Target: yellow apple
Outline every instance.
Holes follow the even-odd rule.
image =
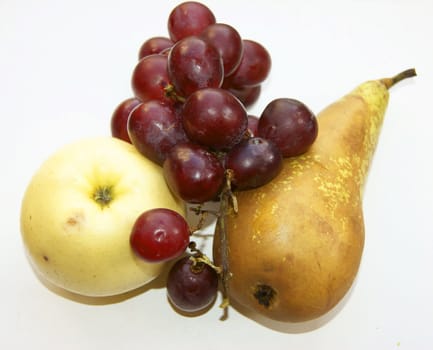
[[[160,274],[163,264],[145,262],[133,253],[129,241],[131,229],[137,217],[146,210],[159,207],[173,209],[184,216],[184,205],[174,197],[167,187],[160,167],[144,157],[129,143],[109,137],[82,140],[68,145],[59,150],[43,163],[30,182],[24,196],[21,211],[21,230],[23,242],[31,262],[35,269],[41,276],[59,287],[82,295],[93,296],[107,296],[120,294],[137,288],[151,281]]]

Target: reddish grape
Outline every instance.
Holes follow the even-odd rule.
[[[152,100],[143,103],[131,112],[127,126],[130,139],[133,145],[145,156],[156,163],[162,165],[169,150],[177,143],[188,141],[179,117],[176,113],[173,107],[156,100]]]
[[[184,253],[189,243],[190,231],[186,220],[178,213],[172,210],[165,208],[157,208],[146,211],[139,216],[133,226],[130,237],[130,244],[135,253],[147,261],[152,262],[161,262],[170,260],[178,257]]]
[[[200,34],[206,27],[216,22],[215,16],[208,7],[200,3],[192,1],[189,1],[182,3],[175,7],[170,14],[168,20],[168,31],[172,41],[176,42],[188,36]]]
[[[231,86],[236,87],[253,86],[262,83],[267,77],[271,68],[271,58],[267,50],[260,44],[251,40],[243,40],[243,53],[241,61],[238,67],[233,74],[228,77]]]
[[[207,42],[216,48],[222,57],[224,69],[224,76],[230,75],[239,65],[241,60],[243,49],[243,43],[240,34],[232,27],[226,24],[220,23],[216,23],[205,28],[200,37]]]
[[[316,117],[310,109],[303,103],[294,99],[284,98],[280,98],[272,101],[265,108],[259,120],[258,129],[258,135],[274,142],[280,149],[284,157],[296,156],[306,152],[315,140],[318,134],[318,125]]]
[[[258,132],[257,127],[258,129],[258,124],[259,118],[256,116],[252,115],[248,115],[248,130],[251,136],[252,137],[253,137],[257,136]]]
[[[233,87],[227,86],[223,83],[223,88],[227,89],[230,92],[240,100],[243,104],[245,108],[248,108],[252,106],[258,99],[260,95],[261,91],[261,85],[238,87]]]
[[[168,57],[169,54],[171,50],[171,47],[169,47],[164,49],[158,54]]]
[[[226,155],[225,164],[226,168],[233,170],[233,177],[232,182],[236,189],[241,190],[255,188],[263,185],[269,182],[280,172],[282,165],[282,156],[280,151],[276,145],[270,141],[258,137],[254,137],[243,141],[230,150]]]
[[[174,86],[177,93],[182,96],[186,97],[195,91],[202,88],[211,87],[217,88],[221,86],[224,78],[224,72],[222,59],[219,53],[214,47],[198,37],[191,36],[177,42],[172,48],[168,56],[168,72],[170,80]]]
[[[200,146],[192,143],[178,144],[171,149],[166,158],[163,165],[163,174],[168,185],[173,193],[185,201],[191,203],[203,203],[215,199],[219,193],[224,179],[224,170],[222,165],[218,158],[212,153]]]
[[[116,107],[111,118],[111,130],[112,136],[123,140],[127,142],[131,143],[131,141],[128,134],[127,127],[128,118],[132,110],[142,102],[136,98],[130,98],[125,100]]]
[[[170,98],[166,96],[165,88],[169,85],[169,81],[167,67],[168,58],[165,55],[154,54],[142,58],[137,64],[132,75],[132,88],[136,97],[143,101],[153,100],[154,99],[169,102],[173,102]]]
[[[173,46],[174,42],[170,39],[165,37],[157,36],[159,37],[153,37],[145,41],[140,48],[139,53],[139,59],[141,59],[152,54],[158,54],[162,52],[164,50]]]
[[[183,108],[182,115],[183,126],[188,137],[193,141],[216,150],[226,150],[230,148],[241,140],[247,128],[248,123],[246,110],[238,99],[224,89],[205,88],[197,91],[191,95],[186,101]]]
[[[216,298],[218,287],[218,276],[215,270],[208,265],[202,262],[197,262],[194,266],[192,258],[187,256],[178,260],[170,269],[167,279],[167,295],[172,304],[180,311],[192,313],[200,311],[211,305]]]

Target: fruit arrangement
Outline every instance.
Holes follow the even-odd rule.
[[[287,322],[299,322],[319,317],[334,307],[350,288],[358,270],[363,248],[362,188],[377,141],[389,97],[388,89],[401,80],[415,75],[415,70],[409,69],[391,78],[367,81],[316,116],[303,102],[293,98],[281,97],[269,102],[259,117],[249,114],[248,110],[260,97],[261,87],[271,71],[271,56],[263,45],[250,39],[245,39],[230,25],[218,22],[209,8],[199,2],[187,1],[176,6],[168,16],[168,36],[151,37],[139,47],[138,60],[131,77],[133,96],[116,106],[111,119],[112,138],[79,141],[60,150],[44,163],[30,183],[23,200],[21,218],[22,236],[31,262],[41,275],[56,285],[76,293],[93,296],[115,295],[129,291],[147,283],[158,276],[167,262],[170,267],[167,279],[167,296],[174,308],[192,314],[209,308],[221,290],[225,315],[232,300],[269,318]],[[212,258],[199,250],[193,236],[201,229],[206,216],[215,217]],[[193,228],[186,219],[188,210],[198,216],[198,224]],[[217,202],[218,210],[204,209],[207,202]],[[42,206],[38,200],[48,186],[50,190]]]

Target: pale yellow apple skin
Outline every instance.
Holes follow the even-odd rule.
[[[100,137],[78,141],[62,148],[46,160],[30,181],[22,202],[21,217],[21,230],[23,242],[31,262],[35,269],[41,276],[57,286],[72,292],[88,296],[112,296],[133,290],[151,281],[160,274],[163,264],[159,263],[149,263],[136,256],[130,247],[129,238],[132,226],[139,215],[148,209],[160,207],[172,209],[184,215],[184,205],[172,195],[165,182],[161,167],[146,159],[129,143],[110,137]],[[112,200],[106,205],[97,202],[94,198],[95,191],[99,187],[111,188]]]

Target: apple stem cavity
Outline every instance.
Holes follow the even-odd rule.
[[[112,200],[113,199],[112,194],[112,186],[99,186],[96,190],[93,195],[93,199],[103,208],[107,207]]]

